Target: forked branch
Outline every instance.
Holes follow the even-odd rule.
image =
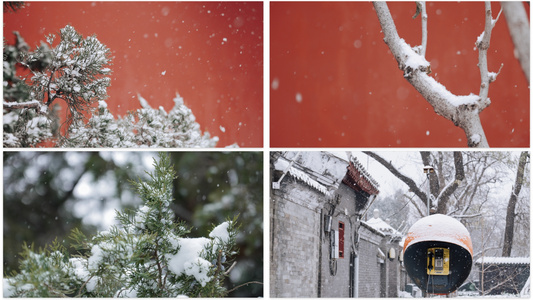
[[[399,67],[404,73],[406,79],[426,100],[433,108],[436,113],[451,121],[465,132],[469,147],[489,147],[479,116],[480,112],[491,104],[488,96],[488,84],[495,79],[497,74],[486,72],[481,74],[486,80],[485,87],[480,95],[471,94],[466,96],[455,95],[449,91],[444,86],[428,75],[431,71],[430,65],[424,56],[427,38],[427,16],[425,12],[425,5],[417,4],[422,13],[423,39],[423,46],[412,48],[399,36],[386,2],[373,2],[384,36],[384,40],[397,61]],[[490,38],[490,30],[480,41],[482,47],[488,49]],[[491,19],[490,2],[486,11],[491,30],[496,21]],[[485,62],[480,61],[480,69],[483,63],[486,67],[486,52],[480,55],[480,60],[484,55]],[[486,33],[488,27],[484,26]],[[422,51],[414,51],[418,48]]]

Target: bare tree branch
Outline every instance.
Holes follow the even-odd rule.
[[[414,205],[414,206],[418,212],[421,217],[422,217],[426,216],[426,212],[423,212],[423,211],[413,197],[410,196],[406,194],[403,195]]]
[[[377,161],[390,171],[392,174],[404,182],[416,196],[418,196],[422,201],[427,202],[427,196],[424,192],[420,190],[415,181],[408,177],[404,175],[391,164],[393,163],[388,162],[376,153],[369,151],[363,151],[363,152]]]
[[[451,121],[457,126],[463,129],[466,135],[469,147],[489,147],[479,116],[480,112],[491,104],[487,97],[483,98],[477,95],[471,94],[467,96],[457,96],[448,91],[444,86],[428,75],[430,71],[430,66],[424,57],[416,53],[404,40],[399,37],[393,20],[387,5],[385,2],[373,2],[384,36],[384,41],[388,46],[398,63],[400,69],[404,72],[404,76],[408,81],[426,100],[433,108],[436,113]]]
[[[493,20],[492,17],[491,5],[488,0],[485,4],[485,29],[483,33],[479,36],[476,42],[476,46],[479,52],[478,59],[479,61],[478,66],[480,70],[481,82],[480,90],[479,95],[482,101],[489,101],[488,96],[489,86],[490,82],[494,81],[497,75],[491,74],[489,75],[488,69],[487,56],[487,52],[490,46],[490,41],[492,29],[495,26],[496,22],[499,18],[501,11],[496,20]]]
[[[508,27],[520,64],[528,82],[530,81],[530,31],[529,22],[523,3],[519,2],[514,2],[502,1],[501,3]]]
[[[422,45],[421,53],[422,57],[425,57],[427,46],[427,36],[428,32],[427,27],[427,19],[426,6],[426,2],[424,1],[420,1],[421,10],[422,10],[421,14],[422,34],[422,38],[421,47]]]

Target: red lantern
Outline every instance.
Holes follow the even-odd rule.
[[[411,279],[424,291],[428,293],[439,294],[447,294],[456,290],[467,278],[471,270],[473,258],[473,248],[469,232],[459,221],[451,217],[440,214],[436,214],[421,219],[411,226],[404,243],[404,265]]]

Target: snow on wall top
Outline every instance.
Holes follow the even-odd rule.
[[[402,234],[399,232],[379,217],[373,217],[373,218],[367,221],[362,221],[365,223],[369,226],[387,235],[392,235],[399,236]]]
[[[480,258],[476,260],[475,264],[499,264],[503,265],[506,264],[530,264],[530,257],[489,257],[485,256]]]
[[[473,254],[473,248],[469,232],[464,225],[454,218],[440,214],[434,214],[421,219],[411,226],[404,243],[404,253],[408,246],[419,242],[430,241],[442,241],[458,245],[469,251],[472,256]]]
[[[293,167],[290,167],[288,171],[291,175],[297,179],[302,181],[308,185],[309,186],[317,190],[326,195],[330,195],[326,187],[315,180],[302,171],[299,170]]]

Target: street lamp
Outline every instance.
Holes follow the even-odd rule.
[[[430,213],[430,174],[435,172],[434,168],[433,167],[428,165],[429,166],[424,166],[423,170],[426,175],[427,175],[428,183],[427,202],[427,214],[429,217]]]

